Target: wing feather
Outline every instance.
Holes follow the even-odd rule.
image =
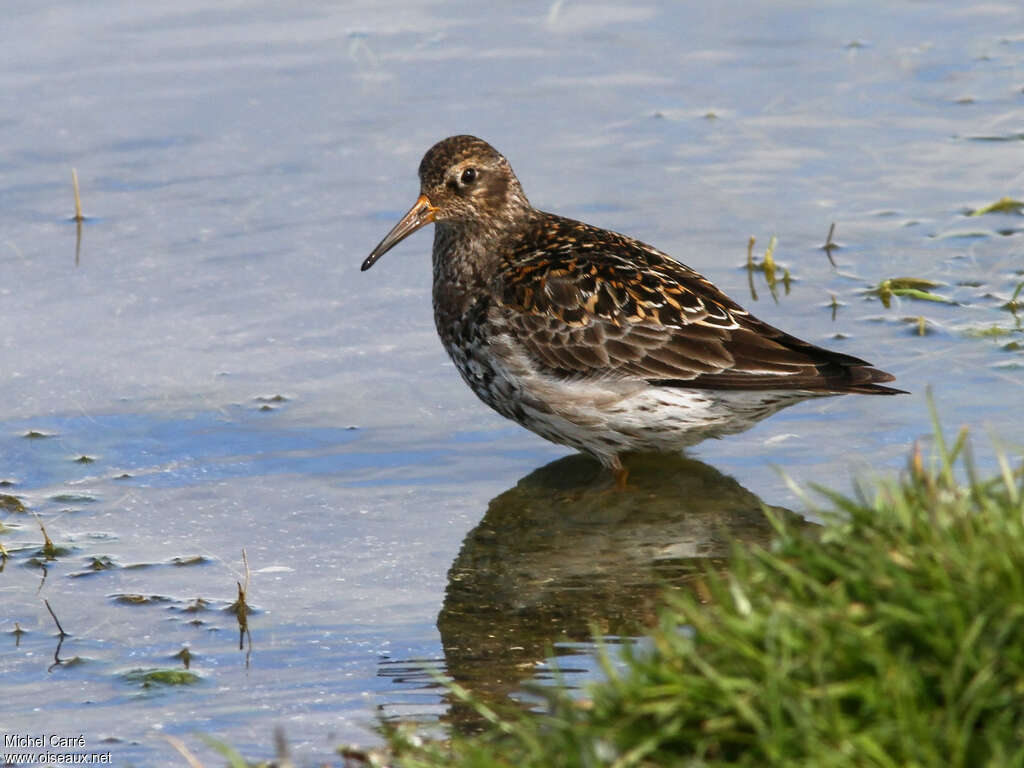
[[[649,246],[618,234],[545,213],[542,234],[550,247],[536,249],[537,232],[522,233],[524,247],[506,256],[494,282],[488,321],[509,330],[518,345],[540,369],[555,377],[640,378],[656,385],[734,389],[806,389],[812,391],[896,392],[876,384],[894,378],[853,356],[832,352],[800,340],[754,318],[698,273]]]

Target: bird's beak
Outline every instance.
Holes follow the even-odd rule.
[[[361,265],[362,272],[369,269],[379,258],[413,232],[434,221],[437,208],[433,206],[425,194],[421,194],[413,206],[374,249]]]

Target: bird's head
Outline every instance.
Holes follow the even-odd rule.
[[[428,150],[419,165],[420,195],[412,207],[363,262],[362,270],[367,270],[385,253],[406,237],[431,222],[480,231],[501,230],[509,225],[530,208],[519,182],[505,157],[483,140],[470,135],[457,135],[442,140]]]

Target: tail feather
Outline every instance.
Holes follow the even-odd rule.
[[[896,379],[892,374],[873,367],[867,361],[842,353],[834,352],[791,337],[784,337],[792,350],[804,358],[802,369],[791,373],[746,372],[735,370],[704,374],[692,379],[648,379],[651,385],[695,389],[745,390],[776,390],[803,391],[826,394],[840,394],[851,393],[881,395],[908,394],[905,390],[882,385]]]

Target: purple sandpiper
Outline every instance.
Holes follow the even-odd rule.
[[[436,327],[443,344],[466,383],[492,409],[547,439],[590,454],[614,472],[618,486],[624,486],[627,474],[619,455],[632,451],[674,451],[711,437],[739,432],[784,407],[810,397],[851,393],[891,395],[902,391],[881,384],[895,378],[863,360],[802,341],[754,317],[697,272],[639,240],[533,208],[506,158],[480,138],[459,134],[430,147],[419,165],[420,197],[363,262],[363,271],[410,234],[433,221],[433,302]]]

